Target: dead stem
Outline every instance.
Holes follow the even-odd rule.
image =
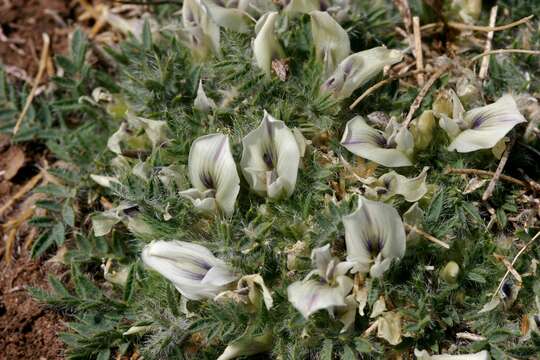
[[[43,172],[40,172],[31,179],[24,185],[1,207],[0,208],[0,216],[2,215],[4,211],[8,209],[13,203],[35,187],[43,177]]]
[[[476,169],[466,168],[448,168],[446,171],[447,174],[457,174],[474,175],[486,177],[493,177],[496,173],[489,171]],[[531,187],[527,182],[520,180],[510,176],[504,175],[500,175],[500,179],[520,186],[525,187]]]
[[[511,150],[516,140],[514,136],[507,146],[501,158],[498,166],[488,186],[482,196],[482,200],[485,201],[491,197],[497,182],[502,173],[502,172],[507,161]]]
[[[534,15],[530,15],[514,22],[505,25],[490,27],[492,26],[479,26],[450,21],[447,24],[449,27],[460,30],[470,30],[483,32],[500,31],[508,29],[526,23],[534,17]],[[421,27],[422,31],[427,30],[437,27],[442,27],[445,25],[441,22],[436,23],[428,24]]]
[[[436,80],[440,77],[449,69],[450,65],[448,64],[443,66],[433,74],[422,88],[412,104],[403,125],[406,129],[413,118],[414,114],[421,104],[424,98]]]
[[[493,54],[506,53],[521,53],[535,55],[540,55],[540,50],[536,50],[516,49],[499,49],[495,50],[492,50],[488,52],[485,52],[474,57],[470,60],[471,62],[472,63],[483,57],[488,56]]]
[[[414,71],[403,73],[405,74],[396,75],[380,81],[369,88],[350,105],[349,108],[351,110],[358,105],[361,101],[381,87],[397,79],[403,78],[422,72],[427,72],[424,70],[414,70]]]
[[[428,240],[446,249],[449,249],[450,247],[449,245],[433,236],[419,229],[415,226],[405,223],[404,222],[405,228],[409,231],[413,231],[421,235]]]
[[[489,57],[482,57],[481,67],[479,71],[479,77],[482,81],[487,75],[489,64]],[[491,31],[487,33],[486,45],[485,43],[484,53],[489,53],[492,48],[492,41],[494,33],[495,32]],[[489,24],[490,28],[495,26],[498,8],[498,6],[493,6],[491,10]]]
[[[424,66],[423,61],[422,42],[421,38],[420,21],[418,16],[413,16],[413,24],[414,46],[414,52],[416,60],[416,66],[419,71],[417,75],[417,81],[420,86],[423,86],[425,81],[423,73]]]

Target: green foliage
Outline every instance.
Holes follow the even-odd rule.
[[[58,180],[34,190],[48,196],[35,204],[48,213],[29,222],[42,230],[32,249],[32,255],[37,258],[63,246],[68,249],[61,259],[69,269],[69,284],[50,276],[51,293],[33,288],[34,297],[70,315],[69,330],[63,335],[70,359],[105,359],[139,350],[145,358],[216,359],[228,344],[246,334],[274,333],[271,356],[278,359],[381,359],[391,353],[411,354],[414,348],[440,351],[456,343],[455,333],[471,331],[487,338],[463,348],[468,351],[488,350],[493,358],[529,358],[538,352],[540,341],[535,333],[530,340],[520,342],[519,324],[522,316],[534,312],[534,290],[540,287],[535,279],[526,277],[516,305],[509,309],[500,307],[486,314],[477,313],[490,299],[506,268],[492,257],[494,252],[512,258],[518,249],[501,247],[488,227],[491,217],[476,192],[463,196],[464,179],[446,173],[447,166],[494,169],[498,163],[487,151],[466,155],[446,152],[447,137],[438,128],[429,149],[416,155],[414,168],[398,170],[406,176],[417,175],[423,166],[430,166],[428,195],[418,203],[426,214],[420,228],[451,245],[448,251],[422,238],[408,243],[406,256],[391,267],[382,280],[369,281],[366,316],[357,316],[354,326],[342,334],[342,324],[327,312],[318,312],[306,321],[287,300],[286,287],[311,271],[309,250],[330,243],[340,258],[345,258],[342,218],[356,207],[356,197],[339,193],[338,186],[350,191],[359,184],[345,177],[346,170],[337,159],[341,156],[354,165],[356,159],[338,144],[346,121],[356,114],[347,107],[365,87],[341,103],[319,93],[322,66],[315,61],[307,14],[287,20],[288,30],[280,35],[290,60],[288,80],[268,79],[253,65],[250,35],[222,31],[222,58],[196,64],[174,31],[164,31],[155,39],[146,21],[140,41],[132,38],[106,51],[116,63],[114,78],[84,61],[90,45],[81,30],[74,32],[69,55],[54,59],[65,74],[53,79],[57,89],[34,102],[15,141],[43,142],[55,157],[71,166],[53,166],[46,170]],[[242,190],[232,219],[202,217],[178,192],[189,185],[185,167],[193,139],[219,130],[230,135],[234,159],[241,158],[241,138],[259,124],[264,109],[314,141],[302,163],[294,194],[288,199],[273,202]],[[166,279],[144,268],[138,258],[142,247],[153,239],[179,239],[202,244],[242,274],[260,274],[272,292],[275,306],[268,312],[262,305],[255,310],[236,302],[186,301]],[[123,154],[131,166],[142,160],[152,168],[146,179],[110,165],[113,154],[107,148],[107,140],[124,119],[127,111],[142,117],[166,121],[170,131],[169,141],[156,149]],[[388,29],[399,23],[399,14],[387,7],[355,4],[352,17],[343,24],[350,34],[353,50],[384,44],[397,45],[398,41]],[[483,87],[488,99],[505,92],[538,89],[536,68],[531,69],[530,59],[516,57],[490,63],[490,78]],[[374,303],[382,295],[402,317],[403,342],[395,347],[375,335],[362,336],[374,320],[368,318]],[[407,112],[419,89],[398,87],[395,81],[375,93],[356,111],[363,116],[375,110],[398,116]],[[128,223],[118,222],[106,236],[94,236],[89,215],[105,210],[106,199],[116,205],[128,202],[147,233],[134,232]],[[495,207],[494,225],[501,234],[514,235],[509,218],[522,210],[510,185],[499,183],[489,205]],[[0,71],[0,121],[0,131],[9,131],[28,94],[7,84],[4,72]],[[208,115],[192,107],[200,79],[209,98],[228,102]],[[460,264],[458,282],[449,285],[439,277],[439,272],[450,260]],[[297,269],[287,270],[287,249],[301,241],[309,251],[299,256]],[[171,165],[180,166],[178,184],[167,186],[159,178],[159,170]],[[127,274],[124,282],[112,283],[103,271],[109,261]],[[89,174],[115,175],[120,183],[107,188],[98,187]],[[112,94],[112,101],[104,105],[90,96],[97,86]],[[540,255],[539,249],[522,257],[518,270],[524,273],[531,259]],[[421,110],[430,108],[438,85],[449,82],[443,77],[425,99]],[[510,44],[512,34],[500,32],[495,37],[495,45]],[[512,17],[530,11],[528,7],[503,1],[502,7],[516,5]],[[395,199],[391,202],[402,214],[411,204]],[[328,143],[314,144],[324,130],[331,136]],[[432,17],[415,1],[412,8]],[[523,68],[530,69],[533,81],[524,76]],[[140,331],[126,335],[129,328]],[[169,21],[164,10],[161,19]]]

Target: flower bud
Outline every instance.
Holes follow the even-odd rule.
[[[447,265],[441,270],[440,274],[440,278],[441,278],[448,283],[452,284],[456,282],[459,274],[460,269],[458,264],[453,261],[451,261],[447,263]]]

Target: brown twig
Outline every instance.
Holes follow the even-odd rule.
[[[375,91],[386,84],[387,84],[395,80],[406,77],[416,74],[420,72],[425,72],[425,70],[414,70],[416,71],[407,72],[403,74],[396,75],[380,81],[369,88],[350,105],[348,108],[352,110],[359,103],[368,96]]]
[[[511,271],[510,268],[513,268],[515,264],[518,259],[533,242],[537,240],[537,239],[540,235],[540,231],[538,231],[534,237],[527,243],[523,246],[521,250],[517,253],[510,265],[512,266],[507,269],[507,270],[505,274],[501,280],[496,290],[493,295],[492,299],[494,299],[497,295],[504,283],[504,282]]]
[[[42,33],[43,42],[43,46],[39,65],[38,72],[35,79],[30,93],[26,100],[25,104],[22,111],[19,116],[13,130],[13,134],[17,133],[24,118],[32,102],[44,72],[46,68],[48,56],[49,51],[50,39],[47,33]]]
[[[448,168],[446,171],[447,174],[455,174],[474,175],[486,177],[493,177],[496,173],[489,171],[476,169],[466,168]],[[507,175],[500,175],[500,179],[520,186],[525,187],[530,187],[530,185],[526,182]]]
[[[417,75],[417,81],[420,86],[423,86],[425,81],[423,73],[424,66],[423,64],[423,60],[422,43],[420,25],[420,21],[418,16],[413,16],[413,25],[414,47],[414,51],[416,62],[416,68],[420,71]]]
[[[521,53],[535,55],[540,55],[540,50],[536,50],[516,49],[498,49],[496,50],[492,50],[488,52],[485,52],[476,56],[471,59],[471,63],[476,61],[481,58],[494,54],[505,53]]]
[[[491,196],[494,190],[496,184],[498,180],[501,175],[508,158],[511,150],[516,140],[514,136],[507,146],[501,158],[498,166],[488,186],[482,196],[482,200],[485,201]]]
[[[460,22],[449,21],[446,25],[452,28],[460,30],[470,30],[483,32],[500,31],[508,29],[526,23],[534,17],[534,15],[531,15],[505,25],[490,27],[492,26],[479,26],[467,24],[459,23]],[[439,22],[435,23],[427,24],[421,27],[422,31],[429,30],[432,28],[439,27],[443,27],[445,23]]]
[[[421,235],[428,240],[445,248],[449,250],[450,246],[444,242],[427,233],[420,229],[415,226],[405,223],[404,222],[405,227],[408,231],[412,231],[416,232]]]
[[[432,75],[424,85],[415,99],[412,104],[404,122],[403,125],[406,128],[412,120],[415,112],[420,106],[424,98],[429,90],[437,79],[441,76],[449,69],[450,65],[447,64],[443,66]]]
[[[489,64],[489,57],[487,56],[482,58],[481,67],[479,71],[479,77],[482,81],[487,75]],[[484,53],[490,53],[492,46],[492,41],[494,33],[495,32],[491,31],[487,33],[486,45],[485,43]],[[489,24],[490,28],[495,26],[498,8],[498,6],[493,6],[491,10]]]
[[[405,30],[406,30],[408,34],[410,34],[412,30],[412,17],[410,7],[407,0],[395,0],[393,1],[399,12],[403,20],[403,22],[405,26]]]

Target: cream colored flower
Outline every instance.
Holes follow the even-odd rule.
[[[284,52],[274,32],[275,28],[275,23],[278,17],[278,12],[270,12],[263,15],[257,22],[255,28],[257,35],[253,42],[253,50],[256,63],[259,68],[264,71],[267,77],[271,77],[272,67],[272,60],[279,59],[284,57]]]
[[[462,153],[470,152],[482,149],[488,149],[492,148],[500,141],[518,124],[527,121],[520,112],[514,100],[511,95],[505,95],[495,102],[489,105],[473,109],[465,112],[461,102],[455,92],[451,91],[453,104],[452,119],[442,113],[437,114],[440,118],[439,123],[440,127],[444,129],[452,141],[448,148],[449,152],[455,150]]]
[[[183,39],[191,49],[194,57],[200,60],[205,60],[212,54],[221,55],[220,44],[220,32],[218,24],[213,20],[208,7],[202,0],[186,0],[183,2],[182,15],[183,32],[181,33]]]
[[[207,113],[216,108],[216,104],[215,103],[212,99],[208,98],[204,90],[202,85],[202,81],[203,80],[199,81],[199,87],[198,85],[197,95],[194,101],[194,108],[202,112]]]
[[[385,66],[392,65],[401,61],[403,57],[402,53],[397,50],[392,50],[381,46],[353,54],[341,61],[332,75],[325,81],[321,87],[322,92],[328,92],[338,99],[343,99],[348,97],[358,88],[373,78],[382,71]]]
[[[311,31],[316,52],[316,58],[324,64],[324,78],[328,76],[334,71],[338,64],[350,54],[350,41],[347,33],[327,12],[319,11],[310,11],[311,21]]]
[[[338,258],[333,258],[330,253],[330,244],[314,249],[311,256],[312,262],[316,269],[310,272],[304,280],[295,282],[288,287],[287,292],[289,301],[306,319],[312,314],[320,310],[325,309],[331,312],[340,307],[347,307],[346,297],[351,292],[353,285],[353,280],[345,275],[354,264],[347,262],[339,262]]]
[[[145,247],[142,252],[141,257],[145,265],[158,272],[167,279],[172,282],[176,289],[187,298],[191,300],[212,299],[219,293],[225,290],[237,277],[230,269],[227,264],[213,255],[208,249],[203,246],[191,243],[180,241],[154,241]]]
[[[356,155],[388,167],[412,166],[410,158],[414,149],[414,140],[409,130],[401,126],[394,121],[391,120],[384,132],[376,129],[367,124],[361,116],[356,116],[347,123],[341,142],[343,146]]]
[[[231,8],[220,6],[211,1],[205,1],[213,21],[215,21],[219,26],[236,32],[245,33],[251,32],[256,21],[243,10],[236,8]]]
[[[285,14],[292,15],[303,13],[308,13],[315,10],[320,10],[320,0],[282,0],[282,4],[284,5],[283,11]]]
[[[283,196],[287,197],[291,195],[295,187],[300,159],[300,148],[292,131],[281,121],[274,118],[265,111],[260,126],[244,137],[242,158],[240,163],[244,175],[252,190],[261,195],[265,195],[271,198],[277,198]]]
[[[240,180],[237,172],[235,163],[230,149],[228,136],[218,133],[200,137],[193,142],[189,153],[188,166],[189,177],[193,187],[179,194],[191,200],[196,208],[206,212],[215,212],[220,210],[227,216],[231,216],[234,211],[235,202],[240,188],[239,184]]]
[[[353,272],[370,273],[372,277],[381,277],[386,270],[390,267],[392,260],[401,258],[405,254],[406,244],[406,237],[403,223],[398,213],[392,206],[360,197],[357,210],[349,215],[343,217],[343,222],[345,229],[345,238],[347,249],[347,261],[354,263]]]
[[[427,176],[428,167],[424,167],[423,171],[416,177],[412,178],[408,178],[393,171],[386,173],[378,178],[372,177],[358,179],[367,186],[364,187],[366,188],[365,196],[373,200],[377,200],[386,201],[396,195],[400,195],[404,197],[406,201],[415,202],[421,199],[427,192],[426,178]]]

